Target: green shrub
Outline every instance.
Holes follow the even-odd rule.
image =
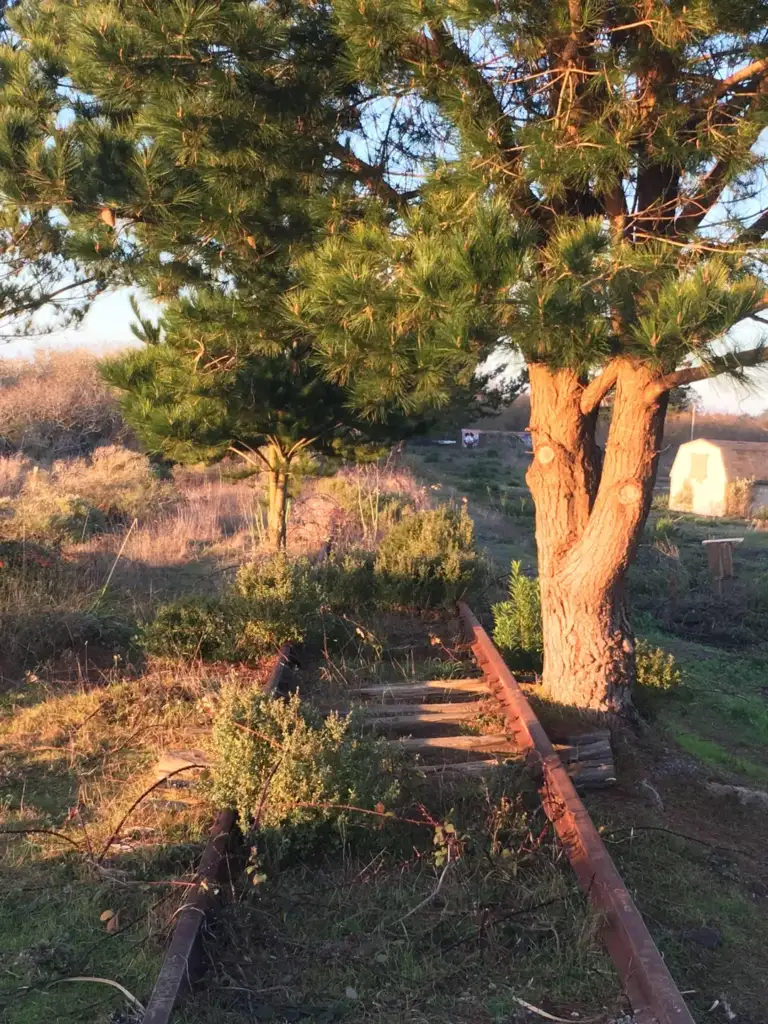
[[[658,647],[654,647],[643,639],[637,639],[635,648],[637,684],[634,694],[635,704],[641,712],[648,714],[653,712],[656,699],[663,694],[674,690],[680,686],[682,681],[682,674],[673,656]]]
[[[287,700],[266,696],[257,690],[244,693],[233,688],[224,691],[212,732],[214,763],[209,780],[209,792],[214,805],[235,807],[245,828],[257,818],[261,836],[266,836],[272,853],[303,852],[334,835],[338,837],[354,815],[349,806],[373,809],[379,805],[390,806],[398,794],[402,767],[393,759],[398,757],[384,740],[359,735],[351,719],[332,714],[323,720],[303,704],[296,693]]]
[[[479,583],[483,575],[484,567],[474,546],[474,525],[464,506],[444,505],[437,508],[408,513],[385,535],[379,546],[374,565],[374,573],[378,597],[385,605],[427,608],[451,605]]]
[[[242,621],[236,621],[223,600],[194,597],[162,605],[158,608],[152,621],[144,625],[140,638],[143,646],[149,653],[162,656],[169,655],[192,659],[214,660],[236,658],[238,651],[238,635],[242,625]]]
[[[332,614],[355,611],[373,604],[376,598],[374,571],[374,555],[364,550],[354,549],[343,553],[334,553],[316,568],[315,575],[322,598],[322,605]]]
[[[543,651],[543,637],[539,583],[537,578],[524,576],[520,561],[512,561],[509,583],[509,599],[493,606],[494,624],[493,639],[513,668],[541,670]]]
[[[257,658],[277,649],[286,643],[299,643],[304,640],[319,612],[321,594],[310,562],[305,558],[293,559],[282,553],[256,560],[244,566],[238,571],[234,588],[235,597],[241,599],[243,620],[239,632],[239,649],[244,658]]]
[[[181,657],[214,660],[252,661],[273,653],[286,643],[297,644],[302,642],[321,611],[321,592],[311,566],[307,559],[292,559],[281,553],[246,564],[239,570],[234,584],[219,598],[189,598],[161,606],[150,623],[146,624],[142,633],[143,644],[150,653],[161,655],[171,653]]]
[[[680,685],[682,678],[681,672],[677,665],[673,655],[669,654],[659,647],[654,648],[646,641],[639,638],[636,642],[636,668],[638,685],[647,688],[667,691],[675,688]]]
[[[123,658],[128,656],[134,646],[135,626],[114,616],[93,611],[66,611],[58,609],[0,613],[0,655],[6,670],[36,669],[74,652],[83,662],[108,667],[114,657]]]

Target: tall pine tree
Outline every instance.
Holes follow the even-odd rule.
[[[572,0],[334,0],[338,24],[348,43],[350,76],[368,86],[390,113],[381,146],[390,159],[391,182],[415,180],[421,192],[418,208],[406,213],[395,230],[357,228],[328,242],[312,259],[303,305],[333,372],[345,380],[352,366],[360,401],[374,404],[383,366],[389,367],[389,393],[407,399],[419,388],[439,389],[484,331],[493,330],[526,358],[530,375],[532,431],[537,451],[527,478],[534,496],[544,630],[544,681],[555,698],[583,707],[629,713],[636,667],[623,585],[650,506],[668,396],[672,389],[724,372],[738,372],[765,359],[763,345],[737,351],[725,332],[768,306],[761,259],[768,222],[763,157],[758,143],[768,120],[768,4],[751,0],[638,0],[631,2]],[[610,430],[604,455],[594,440],[598,410],[609,395],[613,397]]]

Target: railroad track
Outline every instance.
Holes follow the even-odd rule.
[[[545,811],[569,860],[581,888],[601,918],[601,936],[617,970],[637,1024],[694,1024],[690,1013],[581,800],[578,790],[611,785],[616,778],[608,730],[561,737],[554,743],[546,733],[517,681],[472,611],[462,603],[458,612],[465,639],[466,677],[376,682],[363,681],[361,685],[345,686],[334,701],[321,692],[314,695],[316,704],[325,710],[356,711],[366,727],[388,737],[390,742],[416,754],[424,780],[473,776],[495,771],[503,763],[522,762],[535,782]],[[205,917],[217,908],[216,883],[229,868],[227,858],[237,831],[234,813],[224,808],[218,815],[198,872],[199,885],[183,908],[144,1017],[144,1024],[168,1024],[200,961],[200,934]],[[168,751],[158,764],[159,776],[177,771],[186,764],[201,764],[205,754],[193,749]],[[278,689],[288,658],[287,649],[278,655],[266,689]]]

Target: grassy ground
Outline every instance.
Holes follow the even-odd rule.
[[[168,881],[188,878],[209,821],[209,807],[168,805],[148,795],[114,833],[134,802],[150,784],[156,755],[207,723],[222,681],[253,682],[254,672],[140,658],[133,643],[137,622],[162,600],[181,594],[215,592],[260,540],[249,483],[190,473],[176,481],[177,501],[154,517],[88,537],[0,558],[2,693],[0,705],[0,830],[57,830],[68,839],[42,834],[0,835],[0,1017],[10,1023],[119,1020],[125,997],[100,982],[65,982],[83,975],[117,981],[143,1001],[148,994],[182,890]],[[208,995],[185,1010],[189,1024],[253,1020],[488,1021],[516,1019],[521,999],[565,1017],[616,1008],[617,979],[594,939],[595,925],[517,777],[510,775],[499,792],[445,793],[427,809],[435,820],[453,819],[467,837],[466,855],[446,873],[434,859],[434,828],[390,835],[374,831],[360,848],[350,843],[315,860],[284,864],[259,885],[239,894],[238,912],[224,922],[222,958]],[[674,974],[700,1015],[719,1000],[711,1019],[766,1024],[768,1010],[761,979],[768,970],[766,812],[718,795],[709,784],[768,788],[768,655],[763,625],[768,607],[768,537],[738,523],[704,522],[658,510],[652,516],[630,583],[636,627],[641,634],[673,653],[684,673],[681,687],[652,697],[646,709],[648,734],[624,738],[618,753],[621,780],[615,792],[590,797],[590,806]],[[466,499],[481,543],[497,566],[484,601],[497,599],[512,557],[534,569],[533,508],[523,480],[528,458],[501,447],[473,452],[427,448],[409,453],[399,477],[309,481],[294,501],[296,546],[306,551],[326,537],[332,515],[338,536],[371,542],[401,500]],[[308,666],[301,687],[308,693],[333,692],[355,681],[465,673],[450,659],[450,626],[432,627],[433,660],[413,658],[413,636],[386,643],[390,623],[362,624],[354,618],[347,650]],[[736,579],[715,587],[708,581],[702,538],[738,534],[746,538],[735,554]],[[512,817],[495,833],[500,808]],[[245,943],[250,964],[233,952]],[[9,493],[20,485],[8,467]],[[102,866],[95,862],[115,835]]]
[[[232,666],[202,666],[142,657],[135,643],[138,624],[161,602],[180,594],[213,593],[259,541],[255,495],[250,485],[213,473],[183,472],[159,489],[140,463],[126,475],[123,450],[110,449],[96,464],[62,463],[49,472],[18,456],[0,461],[3,536],[0,540],[0,904],[0,1019],[9,1023],[117,1020],[127,1002],[116,989],[97,981],[65,981],[73,977],[97,977],[118,982],[142,1000],[147,996],[185,886],[175,883],[190,876],[211,818],[205,805],[183,807],[151,793],[131,808],[152,783],[158,753],[190,730],[210,722],[209,700],[232,675]],[[55,501],[84,492],[95,510],[102,496],[136,502],[134,517],[89,536],[88,513],[73,536],[61,536],[62,515],[80,507]],[[248,683],[255,672],[239,673]]]
[[[460,860],[447,869],[434,864],[428,840],[380,835],[363,858],[352,849],[319,863],[295,865],[269,877],[259,889],[244,893],[223,923],[223,940],[216,945],[216,972],[201,999],[180,1017],[187,1024],[221,1024],[249,1019],[392,1022],[397,1021],[506,1021],[520,1019],[520,998],[550,1011],[582,1015],[616,1001],[618,987],[610,964],[595,937],[595,925],[568,870],[549,841],[530,831],[531,818],[505,796],[466,791],[462,799],[472,802],[472,820],[459,829],[466,848]],[[498,788],[514,794],[516,782]]]
[[[763,1024],[768,1018],[768,1001],[763,980],[768,969],[768,825],[764,803],[743,807],[725,785],[768,791],[768,549],[768,535],[739,520],[706,520],[667,512],[665,495],[658,495],[630,580],[630,599],[636,630],[647,640],[673,654],[683,674],[680,687],[651,694],[644,700],[645,735],[623,737],[619,754],[619,786],[608,794],[589,794],[588,803],[680,987],[691,992],[689,1001],[697,1018],[717,1020]],[[414,470],[454,494],[466,494],[481,537],[503,570],[503,559],[518,558],[534,570],[533,520],[508,501],[525,502],[519,459],[501,451],[497,454],[480,451],[417,452],[413,458]],[[742,536],[734,556],[735,578],[718,583],[710,581],[703,539]],[[544,716],[558,715],[547,707]]]

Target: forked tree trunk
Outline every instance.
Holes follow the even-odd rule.
[[[655,394],[651,370],[623,359],[617,366],[616,394],[608,440],[602,461],[595,440],[596,413],[581,408],[584,385],[572,371],[552,371],[540,364],[531,366],[531,427],[536,455],[527,475],[536,506],[536,528],[544,637],[544,685],[548,694],[559,702],[584,708],[630,714],[631,688],[635,679],[634,642],[625,603],[625,577],[650,507],[667,396]]]

